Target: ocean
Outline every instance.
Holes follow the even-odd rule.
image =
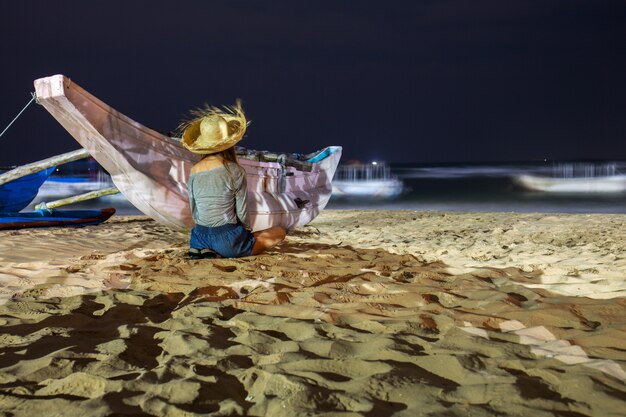
[[[342,197],[332,196],[326,209],[364,209],[490,212],[602,213],[626,213],[626,192],[602,193],[579,192],[575,193],[556,193],[525,190],[514,179],[524,174],[561,177],[589,177],[607,175],[626,174],[626,161],[600,162],[542,162],[462,164],[415,164],[389,165],[391,173],[403,182],[403,193],[393,198]],[[33,204],[77,194],[77,185],[89,183],[91,189],[104,188],[112,185],[107,174],[103,172],[95,162],[84,162],[78,161],[62,167],[45,183]],[[115,207],[119,215],[141,214],[123,196],[117,195],[66,207],[81,208]]]
[[[589,177],[607,175],[626,174],[626,161],[615,161],[611,162],[529,162],[501,164],[488,163],[478,164],[449,164],[427,165],[420,164],[390,165],[391,174],[396,176],[403,182],[404,190],[399,196],[389,199],[361,198],[331,198],[327,208],[332,209],[397,209],[450,211],[507,212],[596,213],[626,213],[626,192],[614,193],[591,193],[587,192],[561,193],[530,191],[525,189],[516,183],[515,179],[522,175],[538,175],[552,177]]]

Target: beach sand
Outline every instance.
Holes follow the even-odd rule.
[[[407,416],[626,416],[626,215],[590,215],[389,211],[325,211],[311,224],[293,231],[282,245],[263,255],[238,259],[191,260],[186,257],[188,235],[167,229],[144,217],[114,217],[100,226],[1,231],[0,235],[0,416],[106,415]]]

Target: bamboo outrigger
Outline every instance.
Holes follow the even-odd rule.
[[[17,179],[46,169],[52,167],[89,157],[89,152],[84,149],[77,150],[55,156],[36,162],[20,166],[15,168],[0,175],[0,185],[13,181]]]
[[[83,159],[90,156],[89,152],[83,148],[77,150],[54,156],[43,160],[17,167],[0,175],[0,186],[43,171],[63,164]],[[59,207],[119,193],[118,189],[114,187],[108,188],[65,198],[51,202],[42,202],[35,206],[35,210],[48,210]],[[36,190],[33,190],[31,200],[36,194]],[[0,212],[9,211],[0,207]]]
[[[98,198],[110,195],[118,194],[119,190],[114,187],[106,188],[85,193],[57,200],[50,202],[42,202],[34,206],[35,210],[48,210],[71,204],[73,204]]]

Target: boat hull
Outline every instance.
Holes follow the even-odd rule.
[[[18,212],[28,206],[37,195],[40,188],[50,175],[54,171],[55,167],[51,167],[41,171],[19,178],[13,180],[4,184],[0,185],[0,212]]]
[[[106,208],[97,210],[55,210],[50,212],[40,211],[21,213],[0,213],[0,230],[31,228],[70,226],[83,226],[100,224],[110,218],[115,212],[115,208]]]
[[[76,139],[111,176],[113,182],[123,195],[139,210],[158,222],[178,230],[191,228],[194,224],[190,211],[187,184],[191,167],[200,157],[186,150],[179,141],[148,128],[120,113],[86,91],[62,74],[35,80],[35,87],[38,100],[65,129]],[[238,161],[247,173],[249,216],[253,230],[260,230],[275,226],[281,226],[290,229],[309,223],[326,206],[332,191],[331,181],[341,156],[341,147],[330,147],[325,150],[328,156],[317,162],[311,164],[310,173],[276,162],[263,162],[244,159]]]
[[[571,178],[557,178],[528,175],[520,175],[515,178],[516,183],[529,190],[556,193],[619,193],[626,192],[626,175],[619,175],[599,177]]]

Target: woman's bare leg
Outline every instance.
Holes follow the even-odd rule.
[[[278,244],[284,240],[286,235],[285,229],[279,226],[275,226],[264,230],[253,233],[256,239],[256,241],[253,248],[252,255],[256,255],[262,252],[267,249],[272,247]]]

